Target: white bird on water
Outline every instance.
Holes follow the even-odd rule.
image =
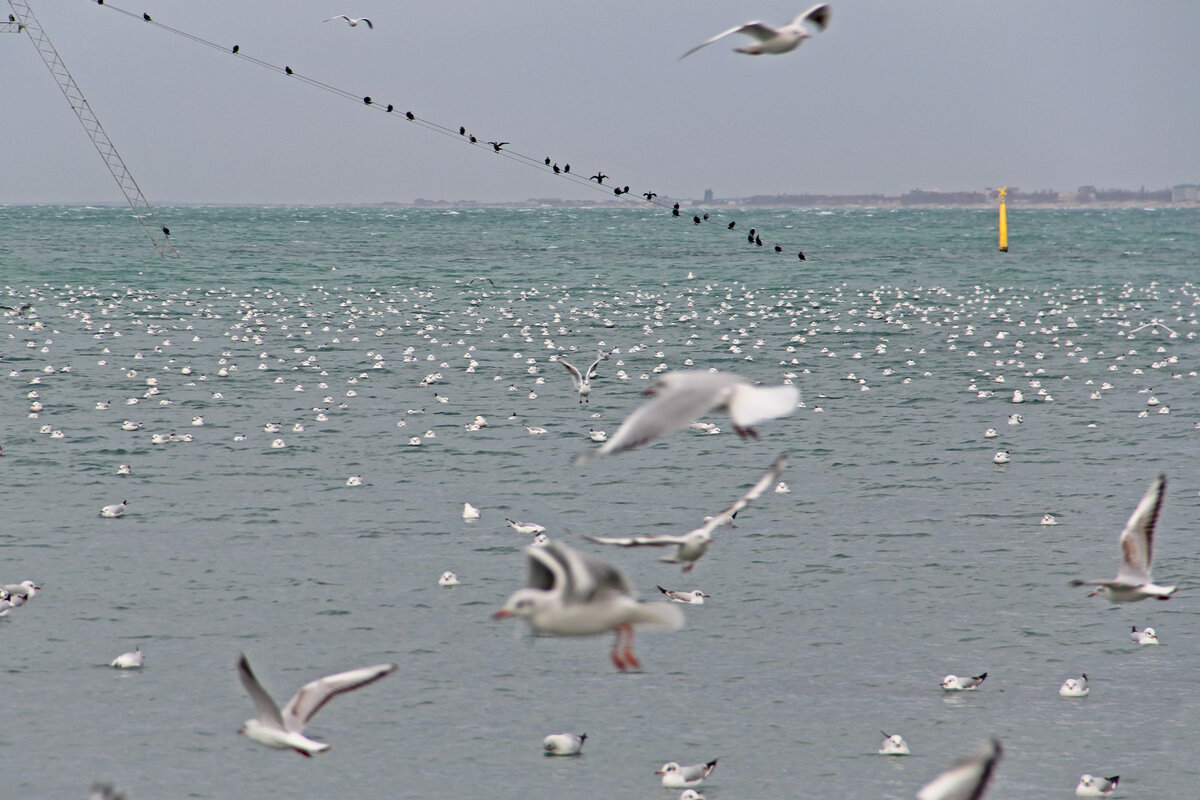
[[[543,749],[546,756],[571,756],[580,755],[582,747],[587,738],[587,733],[579,735],[567,733],[547,735],[543,740]]]
[[[910,750],[906,742],[901,735],[897,734],[890,735],[885,732],[881,731],[885,738],[878,751],[879,754],[900,756],[910,754]]]
[[[373,29],[373,24],[371,20],[367,18],[352,18],[345,14],[341,14],[324,20],[324,23],[338,19],[343,19],[348,23],[350,27],[355,27],[361,23],[365,24],[369,29]]]
[[[481,515],[479,509],[468,502],[465,501],[462,512],[462,517],[464,521],[470,521],[479,519]]]
[[[305,757],[328,750],[331,746],[305,737],[302,732],[318,711],[333,697],[366,686],[394,672],[398,667],[396,663],[384,664],[356,669],[321,678],[305,684],[288,702],[282,710],[257,680],[244,654],[239,654],[237,666],[240,680],[254,702],[257,717],[246,721],[239,731],[258,743],[277,749],[291,749]]]
[[[1080,679],[1072,678],[1068,678],[1062,685],[1059,690],[1060,696],[1067,697],[1086,697],[1090,692],[1086,673],[1082,673]]]
[[[590,402],[591,385],[590,380],[596,376],[600,362],[609,358],[608,354],[600,353],[596,359],[582,375],[579,370],[564,359],[560,358],[559,362],[569,372],[575,388],[579,395],[579,403]]]
[[[143,667],[145,662],[144,655],[140,650],[140,647],[135,647],[135,651],[126,652],[120,655],[111,662],[110,666],[115,668],[124,669],[135,669]]]
[[[1159,644],[1158,638],[1155,629],[1151,627],[1147,627],[1140,631],[1134,626],[1132,626],[1131,639],[1135,644],[1144,645],[1155,645]]]
[[[686,426],[701,416],[715,410],[727,410],[736,433],[745,438],[758,438],[752,426],[760,422],[793,413],[799,400],[799,390],[793,385],[760,387],[739,376],[728,373],[700,371],[677,371],[664,374],[657,383],[644,392],[654,398],[636,409],[601,447],[576,456],[572,463],[581,464],[599,455],[613,454],[636,448]]]
[[[685,618],[679,609],[666,602],[644,603],[636,599],[634,590],[620,570],[608,563],[574,550],[559,542],[552,542],[540,547],[526,547],[527,585],[510,596],[504,607],[494,614],[496,620],[514,616],[526,619],[535,630],[556,635],[592,635],[614,630],[616,635],[610,657],[619,670],[640,666],[632,651],[634,626],[642,625],[671,630],[681,627]]]
[[[1075,790],[1075,795],[1081,797],[1106,797],[1112,794],[1119,782],[1119,775],[1108,777],[1093,776],[1089,774],[1082,774]]]
[[[674,602],[685,604],[691,604],[700,605],[704,604],[705,598],[710,598],[710,595],[704,593],[698,589],[686,592],[684,591],[667,589],[661,586],[656,587],[669,599]]]
[[[706,763],[682,766],[675,762],[668,762],[655,772],[662,776],[661,782],[664,787],[671,788],[689,787],[699,785],[713,770],[717,764],[718,758]]]
[[[438,581],[439,586],[447,587],[452,586],[456,586],[460,584],[459,578],[451,571],[444,571]]]
[[[683,572],[690,572],[698,559],[703,556],[712,540],[712,532],[716,527],[731,521],[739,511],[761,495],[765,490],[779,479],[788,460],[787,454],[781,454],[773,463],[766,473],[748,490],[744,493],[729,507],[708,519],[702,526],[681,536],[651,535],[628,537],[584,537],[593,542],[627,547],[648,546],[658,547],[676,545],[677,549],[674,553],[658,559],[668,563],[683,563]]]
[[[1003,752],[1003,748],[998,740],[991,740],[975,755],[964,760],[942,773],[921,788],[916,795],[917,800],[981,800]]]
[[[976,690],[983,681],[988,677],[988,673],[985,672],[977,676],[971,677],[961,677],[951,674],[945,676],[940,685],[945,691],[963,691]]]
[[[117,518],[124,514],[127,507],[127,501],[123,500],[120,504],[112,504],[103,506],[100,510],[100,516],[107,518]]]
[[[1167,600],[1175,590],[1176,586],[1162,586],[1154,584],[1151,577],[1153,536],[1165,492],[1166,476],[1160,474],[1147,490],[1127,522],[1119,538],[1121,560],[1116,578],[1111,580],[1072,580],[1070,586],[1093,585],[1099,587],[1088,596],[1102,595],[1114,603],[1139,601],[1151,596],[1160,600]]]
[[[758,21],[749,22],[729,29],[692,48],[680,56],[680,60],[702,48],[730,35],[741,33],[758,40],[755,44],[735,48],[736,52],[753,55],[786,53],[796,48],[806,39],[812,36],[805,24],[811,25],[819,31],[823,31],[828,25],[830,20],[831,10],[829,4],[820,4],[799,15],[783,26],[776,28]]]
[[[525,535],[530,535],[545,532],[546,528],[539,524],[516,521],[505,518],[506,523],[518,533]]]

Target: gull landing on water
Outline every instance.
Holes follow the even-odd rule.
[[[524,548],[527,570],[526,587],[514,592],[503,607],[493,615],[497,620],[513,616],[525,618],[535,630],[556,635],[593,635],[613,630],[616,634],[610,657],[619,670],[640,666],[632,651],[634,626],[641,625],[671,630],[681,627],[684,620],[682,612],[667,602],[644,603],[635,599],[635,591],[621,572],[613,565],[574,550],[558,542],[551,542],[543,546]]]
[[[1161,474],[1150,486],[1127,522],[1119,538],[1121,560],[1116,578],[1112,580],[1072,580],[1070,586],[1093,585],[1099,587],[1088,596],[1102,595],[1114,603],[1139,601],[1151,597],[1161,600],[1167,600],[1175,590],[1176,586],[1160,586],[1153,583],[1151,578],[1153,535],[1165,492],[1166,476]]]
[[[992,740],[975,755],[964,760],[942,773],[919,790],[916,796],[917,800],[981,800],[1004,749],[998,740]]]
[[[743,438],[758,438],[752,425],[793,413],[799,400],[799,390],[791,385],[760,387],[739,376],[728,373],[700,371],[677,371],[664,374],[655,385],[644,391],[654,398],[636,409],[601,447],[576,456],[572,463],[581,464],[599,455],[618,453],[641,446],[688,425],[701,416],[715,410],[727,410],[736,433]]]
[[[735,52],[751,55],[772,54],[780,54],[792,51],[813,34],[805,27],[807,23],[820,31],[825,30],[830,20],[831,10],[829,4],[820,4],[794,18],[787,24],[778,29],[758,21],[749,22],[729,29],[692,48],[679,57],[680,60],[708,45],[733,34],[744,34],[758,40],[753,44],[735,48]]]
[[[588,368],[586,372],[581,374],[579,370],[564,359],[559,358],[559,363],[563,365],[570,374],[575,388],[579,395],[579,403],[590,402],[591,385],[589,381],[597,375],[598,366],[601,361],[608,359],[609,355],[601,352],[596,359]]]
[[[676,545],[676,553],[658,559],[668,563],[684,563],[683,572],[690,572],[698,559],[703,556],[712,540],[712,531],[717,527],[731,521],[740,510],[756,499],[770,486],[777,481],[788,461],[788,454],[781,454],[773,463],[766,473],[748,490],[729,507],[706,520],[703,526],[680,536],[653,535],[629,537],[584,537],[593,542],[627,547],[648,546],[658,547]]]
[[[246,721],[239,731],[258,743],[277,749],[291,749],[307,758],[330,749],[330,745],[312,740],[303,735],[303,731],[314,716],[333,697],[368,685],[394,672],[399,666],[393,663],[361,668],[325,677],[306,684],[289,700],[282,710],[257,680],[244,654],[239,654],[237,666],[240,680],[254,702],[257,717]]]

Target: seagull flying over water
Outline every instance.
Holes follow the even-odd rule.
[[[599,363],[610,356],[605,353],[600,353],[594,362],[590,365],[585,373],[581,374],[579,370],[564,359],[558,360],[570,374],[575,387],[579,395],[579,403],[590,402],[590,395],[591,389],[590,380],[596,376]]]
[[[364,18],[352,18],[347,15],[343,14],[323,20],[327,22],[338,19],[343,19],[348,23],[350,27],[357,27],[358,24],[363,23],[370,29],[373,29],[373,24],[370,19]]]
[[[1153,583],[1151,577],[1153,535],[1165,492],[1166,476],[1161,474],[1149,487],[1127,522],[1119,538],[1121,560],[1116,578],[1111,580],[1073,580],[1070,586],[1093,585],[1099,587],[1088,596],[1102,595],[1114,603],[1139,601],[1151,596],[1161,600],[1167,600],[1175,590],[1176,586],[1160,586]]]
[[[683,572],[690,572],[699,558],[703,556],[712,540],[711,535],[715,528],[732,520],[735,515],[777,481],[788,460],[787,454],[781,454],[773,463],[766,473],[730,506],[707,520],[701,527],[680,536],[653,535],[629,537],[584,537],[594,542],[625,547],[650,546],[658,547],[676,545],[678,549],[672,554],[659,559],[668,563],[684,563]],[[670,597],[669,592],[661,590]]]
[[[581,464],[598,455],[620,452],[638,447],[685,426],[710,411],[723,409],[728,412],[735,431],[742,437],[758,438],[752,426],[760,422],[792,413],[799,402],[799,390],[791,385],[760,387],[742,377],[728,373],[700,371],[672,371],[664,374],[655,385],[643,392],[655,397],[637,409],[625,420],[615,434],[598,449],[576,456],[572,463]]]
[[[329,749],[330,745],[317,742],[304,736],[303,731],[314,716],[333,697],[368,685],[394,672],[398,667],[396,663],[384,664],[356,669],[321,678],[305,684],[288,702],[282,710],[257,680],[244,654],[239,654],[237,666],[240,680],[254,702],[257,716],[245,722],[239,731],[260,744],[277,749],[292,749],[306,758]]]
[[[620,570],[611,564],[574,550],[559,542],[551,542],[541,547],[526,547],[527,586],[513,593],[503,607],[493,615],[497,620],[513,616],[526,618],[536,631],[559,635],[592,635],[614,630],[616,635],[610,657],[619,670],[640,666],[632,651],[635,624],[672,630],[683,626],[683,613],[667,602],[642,602],[636,599],[634,590]]]
[[[831,10],[829,4],[820,4],[794,18],[786,25],[776,28],[758,21],[749,22],[729,29],[692,48],[680,57],[680,61],[700,49],[721,39],[734,34],[745,34],[757,40],[754,44],[735,48],[735,52],[753,55],[786,53],[796,48],[806,39],[812,36],[805,24],[810,25],[822,32],[829,24]]]

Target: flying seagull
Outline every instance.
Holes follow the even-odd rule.
[[[712,540],[712,531],[717,527],[731,521],[738,512],[758,497],[778,480],[784,469],[788,460],[787,454],[781,454],[773,463],[766,473],[749,489],[727,508],[706,520],[702,526],[681,536],[653,535],[629,537],[584,537],[593,542],[627,547],[648,546],[658,547],[676,545],[676,552],[658,559],[668,563],[683,563],[683,572],[690,572],[699,558],[703,556]]]
[[[748,35],[758,41],[753,44],[735,48],[736,52],[753,55],[786,53],[798,47],[804,39],[811,38],[812,35],[805,26],[810,25],[822,32],[829,24],[831,11],[829,4],[819,4],[793,19],[787,24],[777,29],[759,21],[748,22],[725,31],[694,47],[680,56],[680,60],[708,45],[728,36],[739,33]]]
[[[742,377],[728,373],[693,370],[668,372],[653,386],[643,392],[654,398],[636,409],[622,424],[615,434],[599,448],[576,456],[573,462],[578,465],[598,455],[617,453],[638,447],[685,426],[711,411],[724,409],[728,412],[735,431],[744,438],[758,437],[752,426],[760,422],[793,413],[799,399],[799,391],[792,385],[760,387]]]
[[[559,635],[593,635],[613,630],[616,634],[610,658],[620,671],[640,666],[632,651],[635,624],[673,630],[683,626],[683,613],[667,602],[643,602],[636,599],[634,589],[617,567],[556,542],[539,547],[526,547],[527,585],[512,594],[504,606],[493,617],[500,620],[511,616],[526,618],[536,631]]]
[[[559,362],[569,372],[575,388],[579,395],[579,403],[583,404],[586,400],[590,405],[590,397],[591,389],[590,380],[596,376],[600,362],[607,359],[610,355],[600,352],[596,359],[582,375],[579,370],[564,359],[559,358]]]
[[[277,749],[292,749],[306,758],[329,749],[330,745],[312,740],[303,735],[304,729],[320,709],[335,696],[363,687],[393,673],[398,667],[397,663],[385,664],[356,669],[321,678],[305,684],[288,702],[282,710],[257,680],[244,654],[239,654],[237,666],[240,680],[254,702],[257,716],[245,722],[239,731],[258,743]]]
[[[348,23],[350,27],[354,27],[363,22],[369,29],[373,29],[373,23],[368,18],[352,18],[344,14],[325,19],[324,22],[327,22],[338,19],[343,19]]]
[[[1151,596],[1161,600],[1167,600],[1175,590],[1176,586],[1160,586],[1153,583],[1151,577],[1153,534],[1165,492],[1166,476],[1160,474],[1147,490],[1127,522],[1119,538],[1121,560],[1116,578],[1111,580],[1072,580],[1071,586],[1092,585],[1099,587],[1088,596],[1102,595],[1114,603],[1139,601]]]

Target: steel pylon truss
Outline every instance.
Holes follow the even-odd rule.
[[[159,222],[147,200],[59,55],[42,28],[28,3],[23,0],[8,0],[15,21],[4,22],[4,27],[15,32],[25,32],[30,38],[120,188],[126,197],[135,215],[146,231],[151,241],[162,257],[179,257],[178,252],[169,238],[169,229]]]

